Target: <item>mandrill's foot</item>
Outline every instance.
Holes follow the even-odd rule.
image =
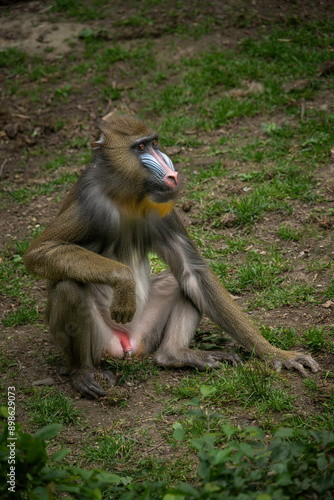
[[[315,373],[320,370],[319,364],[310,356],[306,354],[295,352],[290,352],[280,351],[284,354],[282,358],[278,357],[275,359],[273,361],[274,368],[278,371],[283,367],[290,369],[295,369],[302,373],[303,376],[307,377],[308,374],[303,366],[305,365],[310,368],[313,373]],[[288,356],[285,355],[288,354]]]
[[[196,368],[200,370],[204,370],[208,368],[218,368],[221,362],[226,361],[236,367],[239,363],[242,364],[240,357],[235,353],[230,353],[219,351],[204,351],[189,349],[183,349],[172,353],[160,352],[158,351],[155,358],[156,363],[162,366],[177,368],[187,366]]]
[[[243,364],[241,359],[238,355],[237,353],[233,352],[210,351],[207,353],[210,355],[210,359],[212,358],[216,363],[220,363],[221,362],[226,361],[230,364],[236,367],[240,364],[242,365]]]
[[[105,395],[105,391],[96,381],[95,377],[98,375],[102,382],[109,387],[114,386],[116,380],[114,376],[111,372],[106,370],[102,372],[98,372],[91,368],[83,369],[77,370],[71,374],[71,380],[73,387],[85,397],[89,399],[95,399]]]

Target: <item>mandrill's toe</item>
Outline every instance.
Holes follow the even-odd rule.
[[[310,368],[313,373],[319,372],[320,368],[319,364],[310,356],[302,353],[295,352],[286,359],[275,359],[273,362],[274,367],[278,372],[282,366],[288,369],[295,369],[299,371],[304,377],[309,377],[304,365],[309,368]]]

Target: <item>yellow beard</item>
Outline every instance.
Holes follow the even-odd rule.
[[[145,196],[143,200],[139,202],[133,202],[132,200],[128,202],[122,199],[122,202],[118,202],[121,207],[128,215],[133,216],[139,216],[143,217],[153,212],[157,213],[160,218],[170,214],[173,209],[174,203],[173,201],[169,201],[164,203],[157,203],[152,201],[149,196]]]
[[[155,211],[159,216],[161,218],[170,213],[173,209],[174,203],[171,201],[163,203],[156,203],[152,201],[149,197],[145,197],[140,203],[137,207],[138,212],[143,216],[148,214],[153,211]]]

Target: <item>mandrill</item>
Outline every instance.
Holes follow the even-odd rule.
[[[315,373],[320,367],[309,355],[292,351],[284,351],[273,346],[267,341],[239,308],[195,248],[173,207],[180,187],[179,174],[175,171],[172,161],[159,149],[158,134],[134,117],[108,114],[98,122],[99,136],[93,144],[94,158],[67,196],[57,217],[29,247],[24,257],[27,269],[48,280],[47,319],[51,335],[64,354],[68,365],[73,386],[85,397],[94,398],[104,395],[104,391],[95,379],[99,363],[103,354],[119,358],[155,353],[155,362],[166,367],[217,367],[222,360],[230,360],[235,366],[239,359],[237,355],[219,351],[202,351],[189,348],[202,314],[206,315],[236,340],[244,348],[270,361],[277,370],[282,366],[296,369],[306,376],[305,364]],[[149,252],[154,252],[169,266],[169,270],[154,277],[150,277]],[[111,371],[103,371],[102,375],[111,385],[116,381]]]

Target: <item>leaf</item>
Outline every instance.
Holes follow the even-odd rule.
[[[215,450],[213,451],[213,455],[211,461],[212,464],[214,465],[218,465],[227,461],[227,459],[231,454],[233,450],[233,448],[232,447],[228,447],[224,449]]]
[[[96,34],[94,30],[89,28],[83,28],[79,34],[79,38],[89,38],[95,36],[95,34]]]
[[[318,468],[321,472],[325,471],[328,465],[328,461],[325,455],[326,454],[320,454],[317,460],[317,464]]]
[[[183,495],[167,493],[167,494],[163,496],[163,500],[184,500],[185,498],[185,496]]]
[[[240,451],[248,458],[252,458],[254,455],[254,448],[250,445],[246,443],[240,443],[239,448]]]
[[[30,464],[32,464],[37,462],[45,464],[47,461],[47,454],[43,445],[42,441],[36,439],[32,441],[31,441],[30,445],[27,450],[26,457],[26,461]]]
[[[330,431],[324,430],[318,433],[318,438],[317,442],[319,442],[319,438],[323,444],[329,449],[333,448],[334,446],[334,433]]]
[[[238,497],[236,498],[239,500],[252,500],[252,497],[249,495],[245,493],[239,493]]]
[[[49,499],[49,495],[48,491],[45,487],[39,486],[33,490],[32,494],[37,496],[36,497],[32,496],[30,497],[33,498],[37,498],[40,500],[47,500]]]
[[[225,418],[224,417],[224,415],[216,412],[214,412],[210,414],[209,417],[211,419]]]
[[[184,493],[195,498],[201,497],[200,496],[200,494],[197,489],[194,488],[194,487],[189,484],[185,483],[179,483],[177,486],[177,492]]]
[[[57,492],[63,492],[79,494],[80,490],[80,485],[78,484],[79,485],[66,484],[65,483],[57,485]]]
[[[198,468],[197,472],[198,476],[202,479],[204,483],[208,483],[208,482],[210,479],[211,468],[209,464],[207,462],[201,461]]]
[[[212,387],[205,385],[201,385],[200,388],[200,392],[203,397],[204,398],[210,396],[216,392],[218,390],[214,387]]]
[[[41,474],[43,477],[43,482],[48,482],[57,480],[59,483],[59,479],[63,479],[67,478],[68,474],[69,473],[65,470],[60,470],[50,469],[46,467],[45,467],[41,470]]]
[[[120,484],[127,485],[131,483],[132,482],[132,478],[128,476],[120,476],[116,474],[106,472],[102,472],[98,474],[98,477],[99,481],[102,481],[107,483],[119,485]]]
[[[324,474],[322,475],[321,475],[317,481],[318,482],[314,482],[314,488],[317,493],[322,494],[332,489],[334,485],[334,474]],[[332,497],[328,497],[326,498],[330,498]]]
[[[223,427],[223,431],[226,435],[227,437],[231,437],[237,433],[238,432],[237,429],[236,429],[229,424],[224,424]]]
[[[256,500],[271,500],[272,498],[272,496],[268,494],[261,494],[257,496],[256,495]]]
[[[203,410],[194,408],[195,409],[191,409],[186,412],[186,416],[191,416],[206,417],[205,412]]]
[[[205,482],[203,489],[205,493],[212,493],[217,492],[221,490],[221,487],[218,486],[216,482],[207,482],[206,484]]]
[[[200,438],[195,438],[190,441],[191,445],[196,449],[199,451],[199,450],[210,451],[213,449],[215,440],[217,438],[213,435],[206,434],[206,435]]]
[[[201,402],[199,397],[197,396],[196,396],[189,401],[185,402],[185,404],[192,406],[200,406],[200,404]]]
[[[176,428],[173,433],[173,438],[177,441],[183,441],[185,436],[185,430],[182,428]]]
[[[62,428],[62,424],[49,424],[36,432],[33,437],[38,437],[43,441],[50,439],[59,433]]]
[[[4,406],[1,406],[0,409],[0,416],[6,418],[8,418],[8,408]]]
[[[252,438],[261,440],[264,439],[265,435],[264,431],[260,428],[253,426],[247,426],[245,429],[246,434],[247,434],[252,437]]]
[[[182,422],[176,422],[172,424],[172,428],[175,430],[176,429],[183,428],[182,424],[180,423]]]
[[[57,461],[59,461],[63,459],[71,450],[66,448],[59,450],[54,453],[50,456],[50,460]]]
[[[95,488],[92,492],[93,498],[92,496],[92,500],[94,499],[95,500],[102,500],[102,495],[101,491],[97,488]]]
[[[291,478],[291,475],[287,472],[283,472],[285,473],[280,474],[276,481],[278,486],[286,486],[292,484],[293,484],[293,482]]]
[[[276,463],[271,466],[270,470],[279,474],[280,474],[286,471],[286,464],[280,463]]]
[[[274,437],[277,438],[285,439],[289,438],[293,438],[295,434],[295,432],[293,429],[289,428],[282,428],[275,432]]]

